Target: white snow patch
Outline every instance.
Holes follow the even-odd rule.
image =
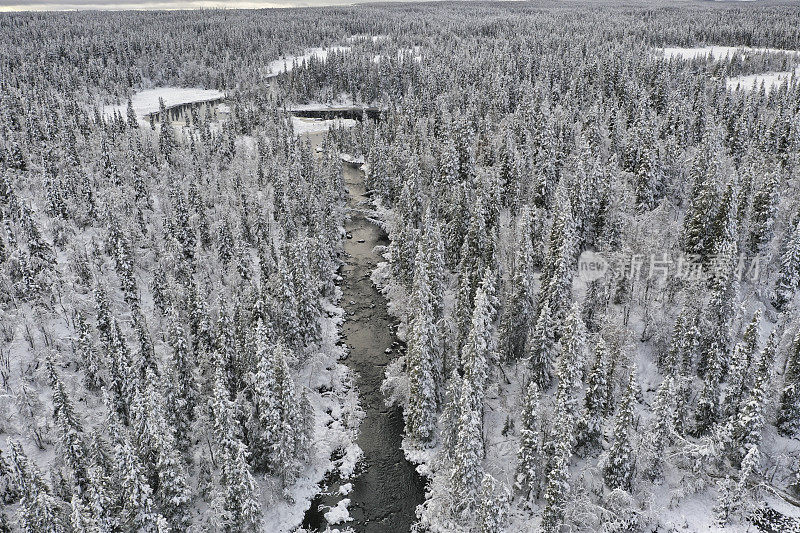
[[[167,108],[183,104],[207,102],[225,98],[225,93],[218,90],[194,88],[162,87],[160,88],[148,89],[137,92],[130,98],[133,108],[138,118],[142,121],[145,116],[159,111],[161,98]],[[127,112],[127,101],[123,104],[104,107],[103,111],[104,115],[112,115],[118,110],[124,117]]]
[[[353,119],[315,119],[296,117],[292,116],[292,121],[295,134],[298,135],[326,132],[333,127],[343,127],[348,128],[356,125],[357,121]]]
[[[338,504],[334,507],[330,508],[330,510],[324,513],[324,517],[328,524],[335,525],[350,521],[353,520],[352,519],[347,508],[350,502],[350,498],[344,498],[338,502]]]
[[[764,88],[768,91],[779,86],[785,82],[791,81],[792,77],[800,77],[800,66],[793,71],[773,72],[731,77],[726,80],[726,85],[728,89],[733,90],[739,89],[747,91],[760,88],[763,82]]]
[[[745,46],[705,46],[701,47],[667,47],[658,50],[668,59],[677,58],[690,60],[698,58],[709,57],[714,60],[726,59],[730,59],[738,55],[745,55],[763,53],[781,53],[795,55],[800,55],[800,51],[783,49],[769,48],[753,48]]]
[[[349,46],[333,46],[326,48],[320,48],[318,47],[307,49],[304,54],[297,56],[285,56],[270,62],[267,66],[270,78],[293,70],[295,64],[300,65],[305,61],[307,62],[312,58],[325,62],[330,52],[345,52],[351,49]]]
[[[352,490],[352,483],[347,483],[345,484],[340,486],[339,489],[339,494],[340,494],[344,496],[348,495]]]

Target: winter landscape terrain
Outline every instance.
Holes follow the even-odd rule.
[[[788,2],[534,2],[386,4],[275,10],[0,12],[0,532],[424,533],[800,531],[800,4]]]

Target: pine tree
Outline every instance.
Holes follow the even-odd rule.
[[[779,412],[777,418],[776,425],[780,434],[788,437],[796,435],[800,426],[800,332],[798,332],[793,342],[793,346],[789,354],[784,377],[784,384],[781,395]]]
[[[796,227],[791,235],[790,235],[781,259],[781,265],[775,293],[774,304],[779,310],[784,309],[794,296],[795,292],[800,286],[800,222],[798,222]]]
[[[434,323],[432,303],[433,297],[430,288],[430,279],[425,251],[420,246],[415,263],[415,273],[410,307],[411,313],[407,343],[407,362],[409,381],[409,403],[406,414],[406,433],[419,441],[427,442],[432,439],[436,421],[437,397],[435,374],[435,339],[438,332]]]
[[[98,391],[102,385],[102,380],[99,373],[101,369],[98,354],[94,347],[90,329],[88,324],[83,314],[78,314],[76,321],[78,337],[75,346],[75,351],[78,359],[82,364],[84,375],[84,383],[89,390],[94,391]]]
[[[528,352],[530,356],[530,365],[532,378],[543,390],[548,388],[552,382],[552,369],[555,356],[555,324],[551,314],[549,301],[545,301],[542,305],[533,331],[530,336]]]
[[[257,496],[257,486],[247,461],[247,447],[237,436],[235,430],[236,411],[234,402],[230,400],[223,369],[216,368],[213,390],[209,402],[209,406],[213,422],[216,447],[220,450],[220,490],[216,497],[220,500],[220,506],[224,511],[222,522],[226,532],[257,532],[261,519],[261,511]]]
[[[152,490],[148,482],[144,467],[134,449],[125,431],[119,425],[112,423],[114,470],[115,470],[114,481],[123,496],[122,502],[123,506],[119,516],[123,524],[135,529],[147,527],[153,520],[155,510],[152,495]]]
[[[535,382],[531,381],[528,386],[525,397],[521,417],[520,446],[518,452],[518,462],[516,476],[516,487],[526,502],[540,494],[543,478],[542,465],[544,457],[543,446],[543,435],[544,423],[541,409],[539,388]]]
[[[129,97],[127,104],[126,112],[127,120],[127,125],[131,128],[135,129],[139,127],[137,117],[135,112],[133,108],[131,99]]]
[[[482,414],[483,406],[475,403],[476,394],[471,379],[463,378],[459,401],[459,415],[454,449],[453,468],[451,476],[454,498],[455,512],[459,513],[472,510],[476,506],[482,475],[482,460],[483,454],[482,431]]]
[[[712,342],[706,351],[707,369],[703,378],[703,387],[698,399],[695,415],[695,434],[704,436],[715,424],[719,423],[722,409],[720,400],[721,392],[722,368],[721,369],[723,355],[722,350],[716,342]]]
[[[534,252],[529,230],[531,226],[531,217],[529,208],[525,208],[520,217],[514,265],[514,271],[511,283],[511,290],[502,320],[500,332],[503,354],[506,360],[514,360],[520,358],[523,354],[529,331],[534,310],[533,272],[534,262]]]
[[[725,402],[725,414],[733,417],[739,411],[741,403],[744,399],[746,392],[752,385],[752,368],[756,361],[758,345],[758,334],[761,314],[759,309],[754,315],[752,320],[744,332],[742,341],[736,345],[733,357],[733,362],[729,371]]]
[[[154,499],[164,516],[174,528],[180,529],[186,525],[189,499],[189,490],[184,463],[178,448],[174,428],[170,427],[165,409],[164,395],[160,389],[161,383],[149,369],[146,374],[145,388],[134,398],[131,407],[132,426],[138,439],[139,454],[149,471],[150,483],[153,488]]]
[[[742,460],[751,448],[757,448],[761,445],[763,429],[766,425],[765,412],[765,403],[768,385],[771,375],[771,362],[777,349],[777,335],[774,331],[761,354],[761,359],[758,365],[754,385],[750,391],[748,398],[741,404],[733,424],[733,428],[731,433],[734,463]]]
[[[18,517],[20,528],[27,533],[66,533],[70,531],[69,521],[60,501],[51,494],[42,475],[36,466],[28,459],[19,443],[8,439],[7,443],[10,450],[10,458],[11,472],[14,483],[20,495],[20,504]]]
[[[648,460],[645,467],[647,476],[654,481],[663,479],[663,467],[665,450],[671,443],[674,430],[673,418],[675,399],[675,390],[673,378],[667,377],[662,382],[657,392],[653,407],[653,418],[648,430],[647,444]]]
[[[558,423],[559,432],[555,434],[556,442],[550,468],[547,474],[544,498],[546,503],[542,513],[542,530],[546,533],[558,533],[564,523],[567,505],[570,498],[569,465],[573,443],[573,434],[572,421],[568,418]],[[557,405],[557,412],[562,412]]]
[[[299,470],[298,459],[305,452],[300,446],[302,438],[303,420],[299,400],[296,394],[294,382],[289,370],[287,362],[289,355],[288,349],[279,343],[272,353],[279,413],[280,417],[280,426],[279,437],[276,443],[274,457],[275,464],[280,465],[280,473],[285,486],[293,483]]]
[[[747,487],[750,477],[757,471],[760,460],[760,454],[758,447],[754,446],[749,448],[742,463],[738,481],[733,481],[728,475],[720,484],[720,489],[717,503],[714,508],[714,513],[717,520],[720,525],[724,525],[730,522],[731,518],[739,513],[746,507],[747,501],[746,496],[748,491]]]
[[[595,362],[588,378],[583,412],[578,425],[576,442],[577,448],[584,456],[592,453],[600,448],[602,443],[604,415],[607,409],[608,400],[607,395],[608,391],[607,376],[607,361],[608,355],[605,341],[599,337],[595,350]]]
[[[499,533],[505,529],[509,507],[509,496],[507,491],[503,489],[498,489],[496,480],[490,474],[484,474],[481,486],[481,499],[477,523],[479,533]]]
[[[52,355],[46,362],[51,386],[53,390],[53,415],[59,430],[59,451],[68,469],[68,477],[76,487],[76,494],[80,496],[88,489],[88,475],[86,469],[86,460],[87,452],[83,436],[83,427],[68,396],[64,384],[56,373]]]
[[[748,242],[748,248],[752,254],[757,254],[761,252],[764,245],[772,238],[774,222],[776,214],[779,197],[779,187],[778,174],[775,172],[770,172],[766,176],[762,185],[756,193],[753,199],[751,216],[749,223],[751,230]]]
[[[603,466],[603,478],[606,485],[612,489],[622,489],[629,492],[632,485],[635,467],[631,434],[633,422],[633,403],[635,399],[635,372],[631,370],[628,386],[619,405],[614,427],[612,444]]]
[[[258,362],[257,371],[252,378],[252,408],[246,425],[249,437],[248,441],[251,447],[252,461],[255,470],[263,472],[269,471],[277,466],[273,462],[275,445],[278,441],[281,428],[280,414],[277,395],[277,384],[271,348],[269,345],[264,324],[259,322],[256,329],[255,338],[256,355]]]

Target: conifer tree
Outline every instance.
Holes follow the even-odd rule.
[[[578,425],[576,441],[577,448],[584,456],[600,449],[602,443],[604,415],[607,409],[608,400],[607,395],[608,391],[607,378],[607,348],[604,340],[599,337],[595,350],[595,362],[588,378],[583,412]]]
[[[542,389],[547,389],[552,382],[552,369],[555,356],[555,324],[551,314],[549,301],[545,301],[542,305],[533,331],[531,332],[528,351],[530,355],[530,362],[532,378]]]
[[[612,444],[607,457],[603,466],[603,478],[605,483],[609,488],[630,491],[633,480],[635,466],[631,434],[633,422],[633,403],[635,399],[635,372],[631,370],[628,386],[619,405],[614,427]]]
[[[68,396],[64,385],[56,372],[52,355],[46,362],[51,386],[53,390],[53,416],[59,429],[59,451],[68,469],[68,477],[75,484],[76,492],[79,496],[88,490],[88,475],[86,470],[87,462],[87,452],[83,436],[83,427]]]
[[[777,172],[770,172],[766,176],[762,185],[756,193],[753,199],[751,215],[749,223],[751,229],[748,242],[748,248],[752,254],[757,254],[761,252],[762,247],[772,238],[774,222],[777,210],[779,195],[779,184]]]
[[[544,457],[543,444],[543,418],[541,410],[539,389],[535,381],[530,381],[526,393],[521,416],[520,446],[518,452],[518,460],[516,476],[516,489],[527,502],[538,496],[541,490],[543,473],[542,465]]]
[[[564,523],[568,501],[569,501],[571,488],[569,482],[569,464],[573,442],[573,434],[572,421],[567,418],[558,424],[559,431],[556,435],[556,441],[550,467],[546,479],[546,486],[544,494],[545,506],[542,513],[542,530],[546,533],[558,533]],[[557,413],[561,411],[557,405]]]
[[[420,246],[415,263],[415,273],[410,307],[411,313],[407,343],[407,361],[409,380],[409,403],[406,415],[406,433],[419,441],[427,442],[432,439],[435,427],[437,403],[437,394],[435,378],[435,341],[437,330],[434,322],[432,301],[433,295],[430,289],[430,276],[424,250]]]
[[[796,227],[789,237],[785,249],[781,258],[781,265],[775,293],[774,304],[779,310],[784,309],[787,304],[791,301],[800,285],[800,222],[798,222]]]
[[[459,401],[459,414],[453,458],[453,468],[451,476],[454,498],[455,512],[459,513],[472,510],[476,506],[482,475],[483,444],[482,439],[482,406],[475,403],[476,394],[471,379],[463,378]]]
[[[776,423],[779,433],[785,436],[794,436],[800,428],[800,332],[798,332],[793,342],[786,365],[786,370],[784,376],[784,383],[780,399],[780,407]]]
[[[93,344],[91,333],[89,326],[83,314],[79,314],[76,321],[78,337],[75,345],[75,349],[78,359],[82,364],[84,375],[84,382],[87,388],[92,391],[98,391],[103,383],[100,374],[101,368],[99,358]]]
[[[664,454],[667,447],[671,444],[674,431],[673,415],[675,400],[674,378],[668,377],[661,382],[653,406],[653,416],[646,439],[649,458],[645,466],[647,476],[654,481],[663,479],[663,472]]]
[[[481,533],[498,533],[504,530],[506,524],[509,506],[509,499],[508,492],[502,488],[498,489],[496,480],[490,474],[484,474],[481,486],[481,497],[480,506],[478,514],[478,531]]]
[[[186,526],[189,498],[189,490],[184,462],[179,452],[174,428],[170,427],[165,409],[164,395],[159,389],[162,382],[148,369],[143,390],[137,394],[131,406],[132,426],[138,440],[138,452],[149,472],[150,483],[153,490],[154,500],[164,516],[174,528],[179,529]]]
[[[28,458],[19,443],[8,439],[7,443],[10,450],[10,458],[11,474],[20,497],[20,505],[18,517],[21,529],[27,533],[66,533],[70,531],[69,520],[60,501],[51,494],[40,471]]]

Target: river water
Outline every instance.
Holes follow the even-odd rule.
[[[345,363],[353,372],[365,417],[361,424],[357,442],[364,453],[363,464],[352,484],[352,492],[346,496],[338,495],[339,480],[328,480],[328,485],[312,502],[303,524],[308,529],[325,530],[324,512],[344,497],[351,499],[349,508],[352,521],[341,524],[341,528],[350,527],[359,533],[406,533],[416,520],[415,508],[424,501],[425,481],[406,460],[400,447],[404,430],[402,411],[397,407],[387,407],[380,389],[387,364],[397,356],[396,350],[399,344],[395,335],[395,323],[389,315],[384,297],[375,287],[370,278],[372,271],[383,258],[374,249],[377,245],[388,245],[387,235],[366,218],[361,210],[368,207],[363,173],[358,166],[343,162],[344,179],[349,192],[350,217],[345,227],[349,237],[344,244],[346,262],[341,269],[342,306],[346,312],[341,334],[349,350]]]

